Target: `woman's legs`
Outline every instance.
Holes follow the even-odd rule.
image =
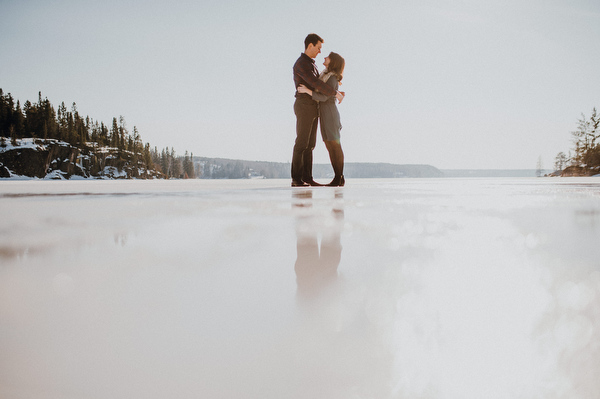
[[[334,178],[331,183],[327,184],[330,186],[343,186],[345,182],[343,175],[344,161],[344,156],[340,142],[334,141],[324,140],[325,144],[329,154],[330,159],[334,172]]]

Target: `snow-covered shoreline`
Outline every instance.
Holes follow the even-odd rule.
[[[99,179],[158,178],[160,174],[140,166],[134,154],[128,151],[123,151],[110,147],[97,147],[96,143],[88,143],[82,148],[73,146],[66,142],[54,139],[27,138],[12,140],[1,136],[0,141],[0,180],[58,180]]]

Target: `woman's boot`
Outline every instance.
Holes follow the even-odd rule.
[[[330,160],[334,171],[334,179],[326,186],[333,186],[335,187],[344,186],[345,180],[343,175],[344,159],[344,155],[340,144],[336,142],[331,141],[325,143],[328,150],[330,156]]]

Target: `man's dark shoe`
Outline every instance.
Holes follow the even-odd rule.
[[[301,180],[300,181],[296,180],[292,180],[291,186],[294,187],[308,187],[311,185],[305,182]]]

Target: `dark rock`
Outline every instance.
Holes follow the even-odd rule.
[[[5,166],[0,164],[0,178],[8,178],[11,176],[10,172]]]
[[[14,174],[31,177],[44,178],[50,175],[54,178],[69,178],[74,175],[86,178],[159,178],[164,177],[159,172],[145,169],[143,163],[139,161],[140,156],[129,152],[106,148],[99,150],[91,148],[79,148],[57,140],[48,140],[36,139],[34,142],[38,147],[16,147],[0,152],[0,177],[10,177],[10,170]]]
[[[594,175],[598,173],[599,172],[588,168],[587,168],[580,166],[570,166],[565,169],[562,172],[560,176],[563,177],[585,177]]]

